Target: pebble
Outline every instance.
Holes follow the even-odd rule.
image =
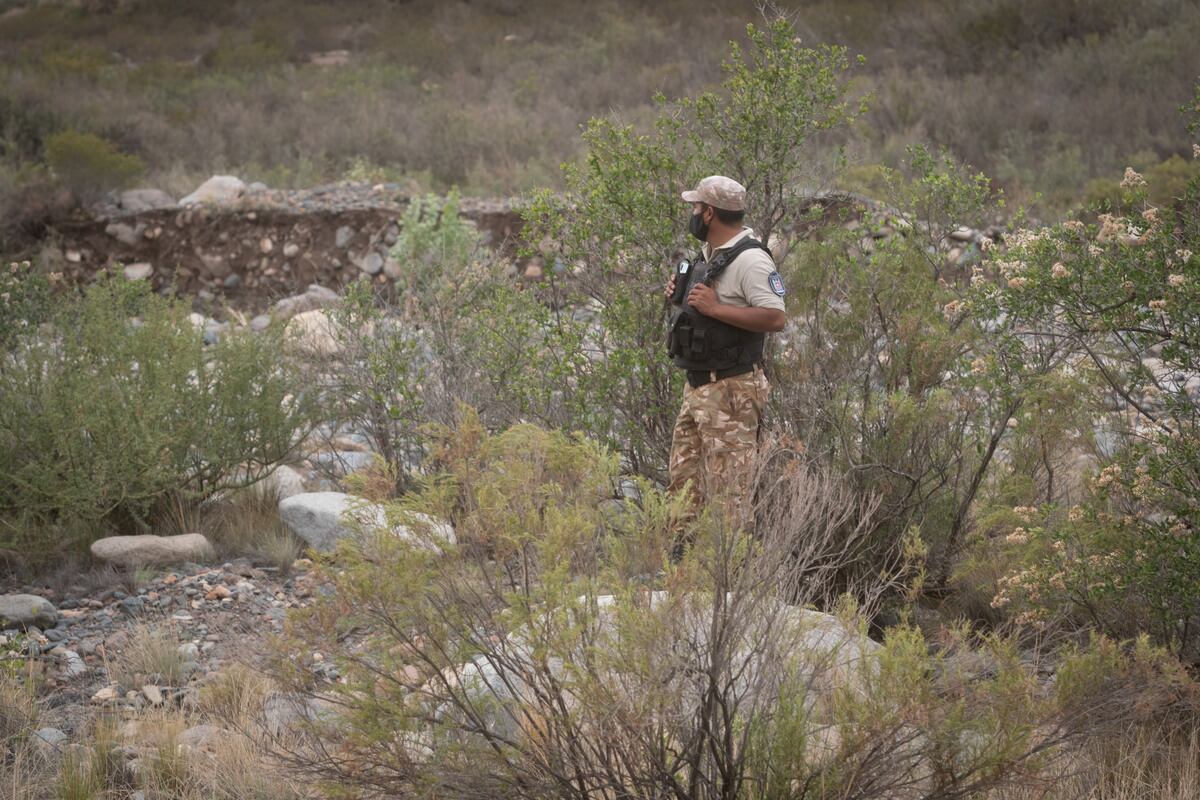
[[[145,609],[144,601],[139,597],[127,597],[120,600],[119,604],[122,611],[129,615],[134,616],[141,614]]]
[[[110,685],[102,688],[93,694],[91,700],[94,703],[101,704],[115,701],[119,697],[116,685]]]
[[[87,673],[89,669],[82,657],[77,652],[70,650],[65,650],[62,655],[65,664],[64,669],[64,674],[69,678],[78,677]]]

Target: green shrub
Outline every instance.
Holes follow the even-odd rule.
[[[1200,176],[1200,161],[1188,159],[1175,155],[1160,161],[1150,154],[1149,157],[1131,157],[1128,164],[1143,174],[1148,187],[1147,201],[1154,206],[1169,205],[1186,192],[1189,183]],[[1087,183],[1083,190],[1083,204],[1086,208],[1110,211],[1120,208],[1124,194],[1119,179],[1097,178]]]
[[[1200,500],[1200,392],[1200,344],[1194,335],[1200,326],[1200,177],[1192,178],[1182,194],[1166,207],[1151,205],[1152,188],[1130,168],[1121,183],[1119,205],[1093,225],[1073,221],[1038,231],[1016,232],[1009,247],[987,265],[995,281],[981,281],[973,303],[983,314],[1002,315],[1014,323],[1002,345],[1021,359],[1046,340],[1062,342],[1071,355],[1074,370],[1092,372],[1112,409],[1096,422],[1107,440],[1099,452],[1101,463],[1075,508],[1038,508],[1034,524],[1025,532],[1035,549],[996,602],[1015,602],[1031,620],[1044,624],[1065,615],[1081,618],[1119,637],[1147,630],[1157,642],[1195,659],[1200,621],[1200,533],[1196,523]]]
[[[668,104],[661,97],[653,128],[648,134],[610,120],[592,119],[584,135],[587,159],[564,170],[569,202],[545,191],[535,197],[525,212],[529,240],[553,242],[547,256],[554,305],[590,306],[588,316],[556,315],[546,345],[543,374],[552,374],[569,362],[576,374],[560,387],[568,408],[588,410],[572,423],[618,448],[637,473],[658,478],[664,474],[682,378],[663,353],[666,305],[661,294],[674,256],[685,249],[687,206],[679,201],[680,188],[714,172],[727,172],[747,185],[749,220],[764,243],[774,230],[795,221],[800,211],[799,192],[835,166],[818,148],[823,133],[844,128],[854,116],[846,101],[848,61],[844,47],[802,48],[790,23],[781,18],[760,29],[748,25],[749,51],[732,45],[721,90]],[[528,388],[535,394],[542,389],[536,382]]]
[[[382,291],[365,278],[347,287],[339,304],[331,312],[337,352],[319,362],[311,380],[322,400],[325,419],[366,433],[402,488],[411,485],[411,475],[424,456],[422,427],[427,421],[451,422],[456,401],[487,402],[485,374],[496,375],[504,369],[502,362],[489,362],[489,349],[482,338],[501,332],[484,328],[498,320],[485,321],[487,298],[504,292],[508,281],[496,273],[495,257],[486,252],[474,224],[460,216],[456,193],[443,198],[431,196],[414,198],[400,219],[401,233],[389,256],[401,266],[394,286]]]
[[[92,538],[105,535],[105,527],[145,529],[152,514],[169,502],[202,500],[224,489],[253,483],[268,466],[287,456],[307,432],[309,400],[293,395],[298,386],[290,360],[283,355],[277,331],[258,336],[232,330],[211,348],[205,346],[182,303],[155,295],[146,283],[105,278],[81,293],[60,295],[46,323],[26,329],[0,360],[0,514],[21,514],[49,523],[88,522]],[[22,542],[20,529],[4,538],[31,553],[58,543],[48,541]]]
[[[46,163],[63,183],[80,197],[86,199],[108,190],[124,188],[145,172],[145,164],[136,156],[122,153],[110,142],[94,134],[74,131],[63,131],[47,137],[44,144]]]

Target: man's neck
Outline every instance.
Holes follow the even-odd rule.
[[[723,228],[719,230],[711,229],[707,241],[710,252],[722,247],[742,232],[743,228],[738,227],[736,228]]]

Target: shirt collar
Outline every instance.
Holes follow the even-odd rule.
[[[740,233],[735,235],[716,250],[726,250],[731,248],[745,238],[754,236],[754,231],[748,227],[743,227]],[[709,244],[706,242],[702,244],[701,250],[705,260],[709,260],[714,252],[710,248]]]

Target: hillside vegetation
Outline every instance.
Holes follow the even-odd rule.
[[[539,6],[442,6],[422,28],[419,2],[349,8],[389,10],[392,27],[356,28],[358,39],[297,43],[332,6],[273,7],[278,15],[239,19],[242,5],[218,5],[178,26],[164,6],[115,2],[102,14],[44,6],[10,16],[29,59],[56,18],[60,61],[13,69],[6,92],[32,91],[17,120],[45,120],[31,173],[84,199],[114,180],[165,180],[212,167],[197,135],[258,178],[306,162],[313,175],[394,176],[434,184],[502,179],[487,156],[508,150],[523,181],[558,139],[516,134],[542,103],[568,128],[572,116],[532,77],[529,116],[488,84],[487,60],[506,50],[536,77],[564,69],[551,86],[564,97],[632,99],[622,117],[591,115],[564,165],[519,205],[528,257],[489,246],[452,191],[411,199],[343,290],[314,285],[254,318],[175,295],[148,264],[127,264],[82,283],[26,259],[0,270],[0,573],[19,590],[0,598],[0,799],[287,800],[406,798],[768,800],[1194,800],[1200,777],[1200,84],[1167,88],[1190,51],[1179,44],[1157,80],[1169,98],[1115,88],[1107,121],[1085,142],[1062,86],[1047,88],[1046,124],[1065,144],[980,152],[998,173],[1020,162],[1042,180],[1078,146],[1069,214],[1046,225],[1012,207],[1028,191],[1013,170],[1002,187],[962,158],[970,138],[892,150],[907,137],[936,139],[932,93],[929,116],[881,126],[889,97],[862,98],[891,75],[962,88],[996,74],[1036,94],[1029,65],[1095,46],[1127,57],[1142,46],[1119,37],[1174,36],[1191,11],[1170,2],[1105,16],[1108,5],[971,4],[919,6],[927,40],[894,22],[873,41],[946,41],[926,73],[894,52],[864,68],[847,47],[809,43],[797,25],[854,24],[855,5],[816,7],[803,17],[770,16],[740,30],[745,42],[708,49],[689,38],[705,6],[649,11],[601,4],[539,7],[556,40],[508,32]],[[763,356],[772,387],[746,490],[717,488],[700,509],[663,487],[684,378],[664,354],[667,266],[692,246],[679,184],[724,167],[747,186],[747,221],[770,246],[786,290],[786,322]],[[150,53],[211,31],[211,47],[196,56],[160,84],[134,81],[141,68],[77,44],[122,34]],[[412,104],[371,104],[403,71],[380,54],[388,36],[407,42]],[[680,98],[650,105],[644,74],[677,57]],[[488,20],[492,44],[443,56],[441,42]],[[1023,106],[989,96],[996,117],[971,135],[1005,141],[999,120],[1022,120]],[[352,43],[344,66],[306,64],[306,52]],[[853,179],[886,201],[806,189]],[[173,133],[180,160],[192,143],[193,168],[152,155]],[[133,91],[138,85],[179,116],[167,125]],[[1151,167],[1105,165],[1136,145]],[[276,241],[248,241],[264,274]],[[335,249],[369,237],[349,226],[332,232]],[[896,162],[846,166],[842,148]],[[223,213],[219,200],[161,224]],[[286,15],[294,38],[255,30]],[[474,84],[479,104],[440,92]],[[594,22],[621,46],[581,34]]]
[[[215,0],[205,3],[122,0],[38,4],[0,1],[0,182],[10,209],[36,217],[52,185],[64,181],[80,195],[140,182],[183,195],[212,173],[227,172],[280,187],[311,185],[346,177],[403,180],[426,190],[506,195],[561,182],[557,165],[580,155],[578,129],[591,116],[611,114],[640,123],[652,117],[656,92],[675,98],[713,87],[722,79],[719,63],[731,40],[745,43],[744,22],[759,16],[755,3],[479,0],[475,2]],[[805,44],[837,43],[866,58],[854,71],[855,90],[872,96],[869,111],[841,140],[851,148],[850,170],[839,180],[848,188],[877,189],[879,164],[896,166],[911,143],[943,144],[957,157],[986,171],[1010,197],[1054,215],[1082,201],[1088,181],[1092,197],[1104,196],[1120,168],[1159,169],[1180,185],[1190,169],[1177,113],[1200,69],[1200,7],[1188,0],[1065,0],[1049,3],[1027,0],[816,0],[779,4],[794,15]]]

